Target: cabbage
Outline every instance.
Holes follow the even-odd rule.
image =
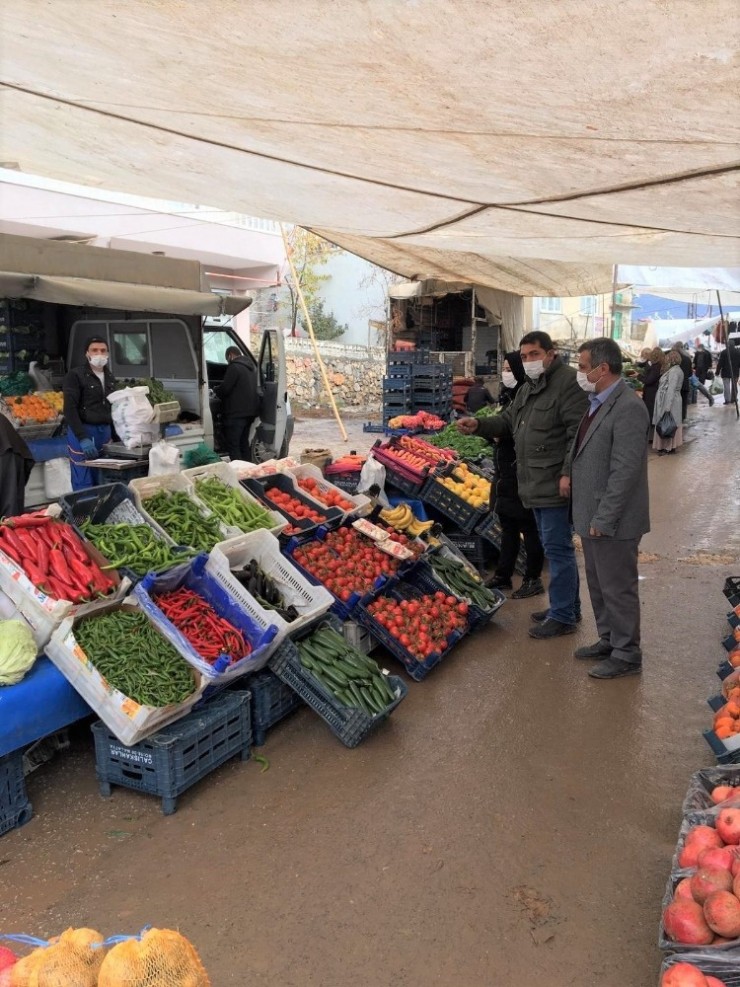
[[[5,620],[0,622],[0,686],[13,685],[20,682],[33,665],[37,654],[37,647],[29,627],[24,623],[17,620]]]

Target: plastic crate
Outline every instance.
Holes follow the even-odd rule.
[[[383,423],[374,423],[369,421],[363,424],[363,433],[384,433],[385,429]]]
[[[384,377],[382,381],[382,389],[384,394],[398,393],[407,396],[410,391],[410,384],[408,378],[402,377]]]
[[[275,474],[267,477],[247,479],[241,482],[248,490],[252,491],[260,502],[283,519],[290,525],[298,529],[302,538],[314,535],[320,526],[333,527],[340,523],[344,516],[343,512],[336,508],[329,508],[316,501],[298,487],[291,475],[285,474]],[[275,488],[292,496],[306,506],[322,514],[326,520],[322,522],[316,522],[306,519],[295,519],[280,507],[273,504],[267,497],[267,493]]]
[[[471,632],[486,626],[506,601],[505,595],[498,590],[493,588],[488,590],[495,598],[495,602],[489,610],[485,610],[472,603],[467,597],[459,597],[469,604],[469,623]],[[427,560],[422,558],[418,566],[415,570],[414,579],[415,585],[425,593],[433,593],[442,590],[457,596],[440,578]]]
[[[269,669],[265,669],[246,679],[245,683],[249,688],[251,696],[252,743],[256,748],[264,745],[267,731],[278,722],[303,705],[299,695]]]
[[[664,959],[660,969],[661,978],[669,970],[678,963],[690,963],[707,976],[711,976],[718,980],[727,987],[740,987],[740,959],[737,955],[724,952],[718,955],[713,954],[715,947],[702,951],[698,951],[700,947],[691,947],[697,951],[668,956]]]
[[[198,555],[193,561],[158,575],[150,572],[134,589],[134,595],[142,608],[160,631],[194,668],[211,684],[223,685],[242,675],[262,669],[273,649],[272,644],[279,630],[272,616],[265,618],[266,613],[228,572],[218,569],[207,570],[208,555]],[[252,650],[236,662],[230,662],[224,654],[212,664],[200,656],[187,639],[164,614],[156,603],[156,595],[184,588],[194,591],[213,607],[218,614],[244,635],[251,645]]]
[[[19,750],[0,758],[0,836],[15,828],[23,825],[31,819],[33,812],[31,804],[28,799],[25,786],[23,764],[23,752]]]
[[[363,654],[370,654],[378,645],[378,641],[366,628],[354,621],[344,621],[342,624],[342,634],[349,645],[357,651]]]
[[[388,682],[396,697],[382,713],[371,716],[357,708],[344,706],[313,677],[310,672],[301,665],[298,649],[292,640],[286,640],[271,659],[270,666],[273,672],[296,692],[327,724],[338,739],[348,748],[354,748],[374,729],[386,720],[407,694],[408,688],[400,677],[388,676]],[[337,622],[329,619],[319,623],[312,630],[327,625],[339,630]]]
[[[369,454],[383,465],[386,471],[386,481],[407,496],[414,497],[421,491],[427,481],[428,470],[421,475],[410,469],[405,468],[404,465],[386,454],[386,450],[395,448],[396,444],[392,438],[387,444],[378,439]]]
[[[192,483],[194,492],[197,497],[197,481],[211,477],[216,477],[225,485],[237,491],[240,497],[249,504],[259,503],[248,491],[233,467],[227,463],[219,462],[220,463],[209,464],[184,470],[181,475],[185,477]],[[274,519],[274,525],[266,529],[254,529],[258,530],[268,530],[277,536],[287,524],[282,514],[269,506],[267,509]],[[231,534],[247,533],[236,527],[225,525]],[[261,508],[265,506],[260,503]]]
[[[379,643],[401,662],[410,676],[416,681],[421,681],[448,655],[459,642],[463,635],[460,631],[454,631],[450,638],[448,647],[442,652],[429,655],[423,662],[417,659],[370,614],[367,608],[371,602],[379,596],[387,596],[397,600],[417,598],[422,594],[409,585],[396,580],[378,591],[364,597],[355,609],[355,619],[366,627]]]
[[[428,365],[430,362],[430,350],[426,347],[413,350],[393,350],[387,353],[387,363],[388,367],[402,365],[412,365],[423,364]]]
[[[286,605],[295,607],[300,614],[294,621],[288,622],[271,610],[263,608],[245,591],[236,595],[243,601],[249,614],[260,620],[275,624],[279,629],[271,650],[275,649],[285,636],[290,636],[328,611],[334,603],[334,597],[325,587],[316,585],[283,554],[278,539],[269,532],[263,530],[241,535],[216,545],[210,555],[206,570],[213,573],[242,567],[251,560],[256,560],[264,573],[276,582],[282,593]],[[244,589],[235,577],[231,577],[239,590]]]
[[[703,736],[710,747],[718,763],[723,765],[730,764],[740,764],[740,747],[733,750],[729,750],[721,739],[716,736],[715,731],[711,729],[703,732]]]
[[[436,477],[445,474],[439,473],[429,477],[423,487],[420,494],[422,500],[428,505],[434,508],[450,520],[454,521],[457,526],[463,533],[470,534],[475,531],[487,512],[484,508],[476,508],[437,481]],[[450,471],[450,467],[446,467],[446,471]]]
[[[711,791],[717,786],[725,786],[738,787],[738,794],[740,794],[740,766],[731,766],[700,769],[691,776],[682,809],[685,816],[691,813],[715,810],[721,808],[722,804],[715,805],[711,799]]]
[[[723,593],[728,599],[737,595],[740,595],[740,576],[731,576],[726,578],[723,589]]]
[[[684,877],[680,873],[669,876],[661,906],[661,916],[658,937],[658,948],[666,952],[677,954],[697,953],[697,946],[693,944],[687,944],[673,941],[666,937],[662,916],[664,910],[672,900],[675,889],[680,880]],[[711,955],[719,960],[720,957],[729,955],[731,960],[737,961],[738,954],[732,955],[740,946],[740,939],[737,938],[728,942],[711,946]]]
[[[123,746],[102,722],[92,724],[95,743],[96,771],[101,794],[106,797],[111,796],[111,786],[118,785],[161,797],[163,814],[169,815],[175,812],[177,798],[190,787],[237,754],[245,761],[249,759],[251,742],[250,693],[233,691],[220,694],[184,718],[132,747]]]
[[[499,551],[501,546],[502,530],[498,516],[492,510],[478,526],[475,530],[475,534],[487,541]],[[526,551],[522,542],[515,565],[515,571],[522,576],[526,573],[527,560],[526,559]]]
[[[352,495],[347,498],[347,492],[336,485],[333,476],[329,475],[325,476],[318,467],[308,464],[304,464],[297,467],[290,468],[287,472],[298,481],[302,479],[310,478],[316,481],[317,487],[322,494],[335,493],[340,495],[353,503],[354,507],[342,512],[345,517],[349,516],[362,515],[369,513],[372,503],[369,497],[363,494]],[[325,505],[319,500],[299,487],[299,489],[317,503],[319,510],[325,509]],[[359,470],[356,475],[359,481]]]
[[[163,531],[165,530],[147,513],[144,502],[159,492],[164,491],[171,493],[181,492],[187,494],[188,498],[196,505],[201,515],[205,518],[213,517],[213,513],[196,495],[193,483],[188,480],[183,473],[179,473],[135,479],[128,483],[137,508],[144,518],[153,526]],[[238,534],[239,530],[233,527],[225,525],[218,521],[222,539]]]
[[[339,489],[351,495],[356,494],[361,475],[361,470],[349,470],[333,472],[329,472],[331,466],[327,470],[326,475],[330,478],[330,482]]]

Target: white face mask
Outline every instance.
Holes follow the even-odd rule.
[[[108,362],[108,357],[101,355],[96,355],[89,358],[90,363],[93,368],[100,369],[104,368]]]
[[[525,362],[523,364],[525,373],[529,378],[535,380],[539,379],[545,371],[544,362],[541,360]]]
[[[603,378],[599,377],[597,381],[593,382],[589,380],[589,373],[593,372],[593,370],[588,373],[577,371],[577,381],[582,390],[587,393],[594,393],[596,389],[596,385]]]
[[[504,386],[508,389],[514,389],[517,385],[518,381],[514,374],[510,371],[503,370],[502,375],[502,382]]]

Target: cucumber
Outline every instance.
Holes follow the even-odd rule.
[[[336,686],[345,687],[349,684],[349,678],[340,670],[333,666],[326,664],[324,664],[321,669],[321,674],[331,681],[335,683]]]
[[[373,680],[371,687],[372,694],[381,708],[378,712],[385,710],[389,703],[384,689],[381,685],[377,683],[377,680]]]
[[[311,657],[306,654],[300,654],[300,661],[302,666],[312,672],[316,667],[316,663]]]
[[[386,705],[396,699],[396,696],[386,676],[381,674],[374,680],[380,683],[380,685],[387,698]]]
[[[385,708],[385,704],[380,704],[376,699],[371,689],[367,687],[361,687],[360,690],[363,698],[373,714],[381,711]]]
[[[358,704],[360,708],[364,708],[363,703],[363,697],[359,687],[356,683],[351,681],[349,684],[348,689],[349,694],[353,697],[353,704]]]
[[[341,671],[351,679],[368,679],[368,671],[365,669],[359,669],[355,666],[343,660],[339,659],[336,662],[334,667]]]

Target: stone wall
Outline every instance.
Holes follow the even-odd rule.
[[[319,347],[336,403],[339,408],[371,412],[379,410],[382,402],[382,379],[385,373],[385,350],[328,342],[320,342]],[[309,340],[287,338],[286,352],[288,391],[293,409],[330,409],[330,402],[326,393],[318,362]],[[252,352],[259,352],[258,346]]]

